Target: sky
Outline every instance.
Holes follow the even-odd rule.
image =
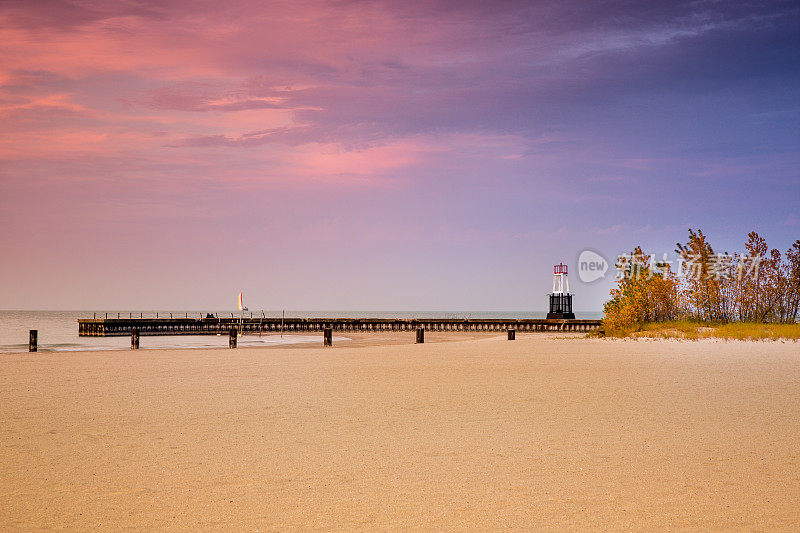
[[[671,254],[690,228],[702,228],[717,250],[741,251],[748,231],[756,230],[773,246],[785,251],[800,235],[800,8],[795,2],[499,1],[337,1],[333,2],[1,0],[0,15],[0,309],[232,309],[241,290],[250,309],[518,311],[546,310],[554,263],[567,263],[577,311],[601,311],[614,275],[582,284],[576,273],[578,255],[587,248],[610,260],[640,244],[646,252]]]

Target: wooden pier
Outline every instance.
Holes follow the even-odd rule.
[[[228,335],[233,328],[240,334],[257,333],[280,333],[322,332],[327,328],[340,332],[377,332],[414,331],[420,328],[428,331],[457,332],[503,332],[509,330],[520,332],[589,332],[601,328],[602,320],[560,319],[479,319],[433,318],[402,319],[388,318],[316,318],[215,317],[211,318],[112,318],[78,319],[78,336],[130,336],[135,328],[141,336],[204,335]]]

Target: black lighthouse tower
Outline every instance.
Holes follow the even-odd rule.
[[[568,271],[567,265],[561,263],[554,266],[553,291],[549,296],[549,311],[547,315],[547,319],[575,319],[572,306],[572,294],[569,293],[569,289],[567,273]]]

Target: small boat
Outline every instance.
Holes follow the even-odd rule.
[[[238,297],[238,307],[240,311],[248,311],[248,308],[244,306],[243,301],[243,294],[241,291]]]

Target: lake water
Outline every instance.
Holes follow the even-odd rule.
[[[96,312],[78,311],[0,311],[0,353],[26,352],[28,348],[29,330],[38,329],[38,350],[43,351],[125,350],[130,349],[130,337],[78,337],[77,322],[79,318],[93,318]],[[545,318],[546,312],[382,312],[357,311],[286,311],[286,317],[353,318],[506,318],[522,319]],[[228,346],[228,337],[211,335],[193,336],[141,336],[140,349],[157,348],[203,348]],[[322,343],[322,335],[259,335],[248,334],[240,337],[238,343],[241,347],[305,343]],[[126,311],[107,312],[109,318],[136,316],[152,317],[187,316],[201,317],[210,312],[222,317],[232,315],[231,311]],[[602,313],[585,312],[576,314],[579,319],[602,319]],[[281,317],[281,311],[264,311],[264,317]],[[107,315],[105,311],[96,313],[98,319]],[[252,313],[254,317],[261,316],[262,311]],[[239,312],[234,312],[233,316],[239,316]],[[334,337],[334,341],[343,339]]]

